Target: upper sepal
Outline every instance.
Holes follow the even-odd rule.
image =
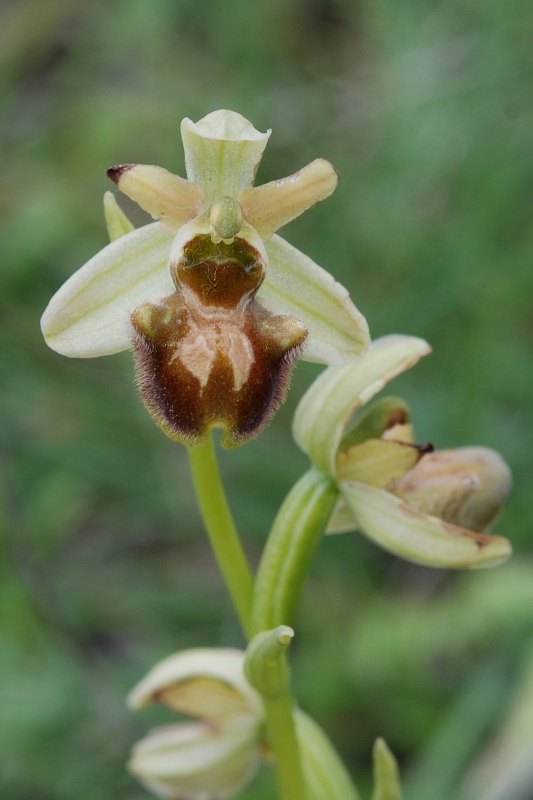
[[[196,123],[186,117],[182,122],[181,129],[188,180],[199,185],[204,190],[206,202],[210,203],[224,196],[236,196],[239,191],[253,186],[257,169],[271,132],[262,133],[256,130],[253,125],[240,114],[227,110],[219,110],[209,114]]]
[[[242,651],[230,648],[197,648],[176,653],[158,662],[128,695],[128,705],[132,708],[142,708],[156,701],[166,703],[175,710],[205,719],[213,720],[238,714],[247,713],[262,716],[262,701],[249,684],[244,675],[244,663],[245,655]],[[204,693],[197,693],[192,699],[191,686],[193,681],[204,681]],[[212,681],[212,692],[206,691],[205,681]]]

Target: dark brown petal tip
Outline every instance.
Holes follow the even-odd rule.
[[[118,186],[120,179],[123,174],[133,168],[136,164],[125,164],[123,165],[118,165],[111,167],[106,171],[106,175]]]

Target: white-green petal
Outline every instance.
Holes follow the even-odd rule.
[[[297,443],[309,456],[315,465],[334,476],[336,456],[344,427],[354,412],[378,392],[391,379],[418,361],[420,357],[429,353],[431,349],[425,341],[416,337],[393,335],[374,340],[366,355],[354,363],[339,367],[331,366],[316,379],[298,405],[293,422],[293,434]]]
[[[256,130],[251,123],[238,113],[227,110],[220,110],[211,113],[196,123],[185,117],[181,124],[181,132],[185,154],[187,178],[203,188],[207,204],[226,196],[235,196],[240,190],[251,188],[254,182],[257,169],[271,132],[262,133]]]
[[[183,798],[187,800],[215,800],[232,796],[252,779],[260,763],[259,732],[257,726],[241,719],[237,724],[229,728],[217,729],[206,723],[189,723],[156,729],[134,746],[128,768],[141,782],[161,796],[169,798]]]
[[[511,555],[511,545],[505,538],[473,532],[419,511],[387,491],[361,482],[351,481],[340,481],[339,487],[356,520],[358,529],[377,544],[392,553],[415,563],[434,567],[463,568],[492,567],[504,561]]]
[[[318,363],[340,365],[355,361],[368,348],[369,336],[367,321],[352,302],[346,289],[327,272],[302,253],[279,236],[274,235],[265,245],[269,260],[266,278],[258,293],[258,299],[273,311],[290,314],[299,318],[308,329],[309,335],[303,359]]]
[[[54,350],[69,357],[91,357],[115,353],[130,348],[132,334],[130,314],[142,302],[156,302],[175,290],[167,267],[172,239],[163,229],[160,223],[156,222],[140,228],[118,238],[94,256],[65,283],[52,298],[41,319],[41,327],[46,342]]]
[[[243,698],[236,703],[234,711],[238,714],[246,712],[262,717],[264,712],[261,699],[257,693],[249,684],[244,675],[244,663],[245,655],[243,651],[231,648],[198,648],[175,653],[157,663],[129,694],[128,703],[131,708],[141,708],[155,701],[162,692],[175,685],[199,678],[209,678],[218,681],[221,685],[231,687]],[[198,710],[197,715],[204,716],[202,711]]]

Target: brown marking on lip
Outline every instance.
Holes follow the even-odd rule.
[[[106,171],[106,175],[118,186],[121,176],[126,172],[133,168],[136,164],[131,164],[118,165],[111,167]]]
[[[170,268],[177,290],[157,304],[145,303],[134,310],[131,319],[135,331],[133,342],[139,388],[143,401],[157,423],[169,437],[188,445],[200,444],[212,427],[224,428],[222,444],[227,447],[235,447],[256,435],[266,424],[285,396],[293,363],[301,351],[307,335],[305,327],[295,317],[273,314],[253,298],[264,277],[264,265],[260,253],[244,238],[237,236],[232,244],[213,243],[209,235],[195,236],[183,249],[183,257]]]
[[[143,401],[159,426],[171,438],[189,445],[201,444],[211,427],[224,428],[222,443],[225,447],[235,447],[256,435],[267,423],[285,396],[292,366],[302,349],[307,333],[302,325],[293,320],[292,341],[287,341],[285,330],[288,318],[272,314],[259,303],[252,300],[244,312],[233,322],[231,312],[223,324],[227,332],[246,338],[251,348],[252,358],[243,384],[236,383],[236,371],[222,337],[202,381],[192,372],[180,351],[183,341],[196,331],[200,337],[203,329],[216,344],[217,335],[209,318],[202,319],[197,310],[188,306],[179,290],[158,305],[144,304],[133,313],[132,322],[136,332],[133,340],[138,384]]]
[[[261,254],[244,238],[237,236],[230,245],[223,242],[214,243],[209,235],[199,234],[184,245],[181,259],[176,263],[171,265],[171,274],[177,286],[190,288],[204,306],[215,306],[229,309],[250,301],[255,295],[264,279],[265,269]]]

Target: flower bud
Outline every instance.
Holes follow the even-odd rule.
[[[286,657],[286,651],[294,635],[293,629],[285,625],[281,625],[277,628],[259,633],[253,638],[248,647],[244,668],[245,674],[249,682],[262,696],[273,699],[287,690],[289,683],[289,668]]]
[[[131,707],[141,708],[157,700],[181,713],[196,717],[196,721],[164,726],[154,730],[134,746],[129,766],[130,771],[146,786],[164,798],[188,800],[219,800],[236,794],[255,774],[261,758],[260,735],[264,713],[261,699],[247,682],[243,674],[244,652],[228,649],[198,649],[178,653],[158,663],[133,690],[128,699]]]
[[[427,454],[403,476],[390,482],[387,489],[420,511],[438,517],[447,522],[477,532],[484,532],[489,528],[507,497],[511,486],[511,473],[508,466],[499,454],[490,449],[482,447],[464,447],[451,450],[437,451]]]

